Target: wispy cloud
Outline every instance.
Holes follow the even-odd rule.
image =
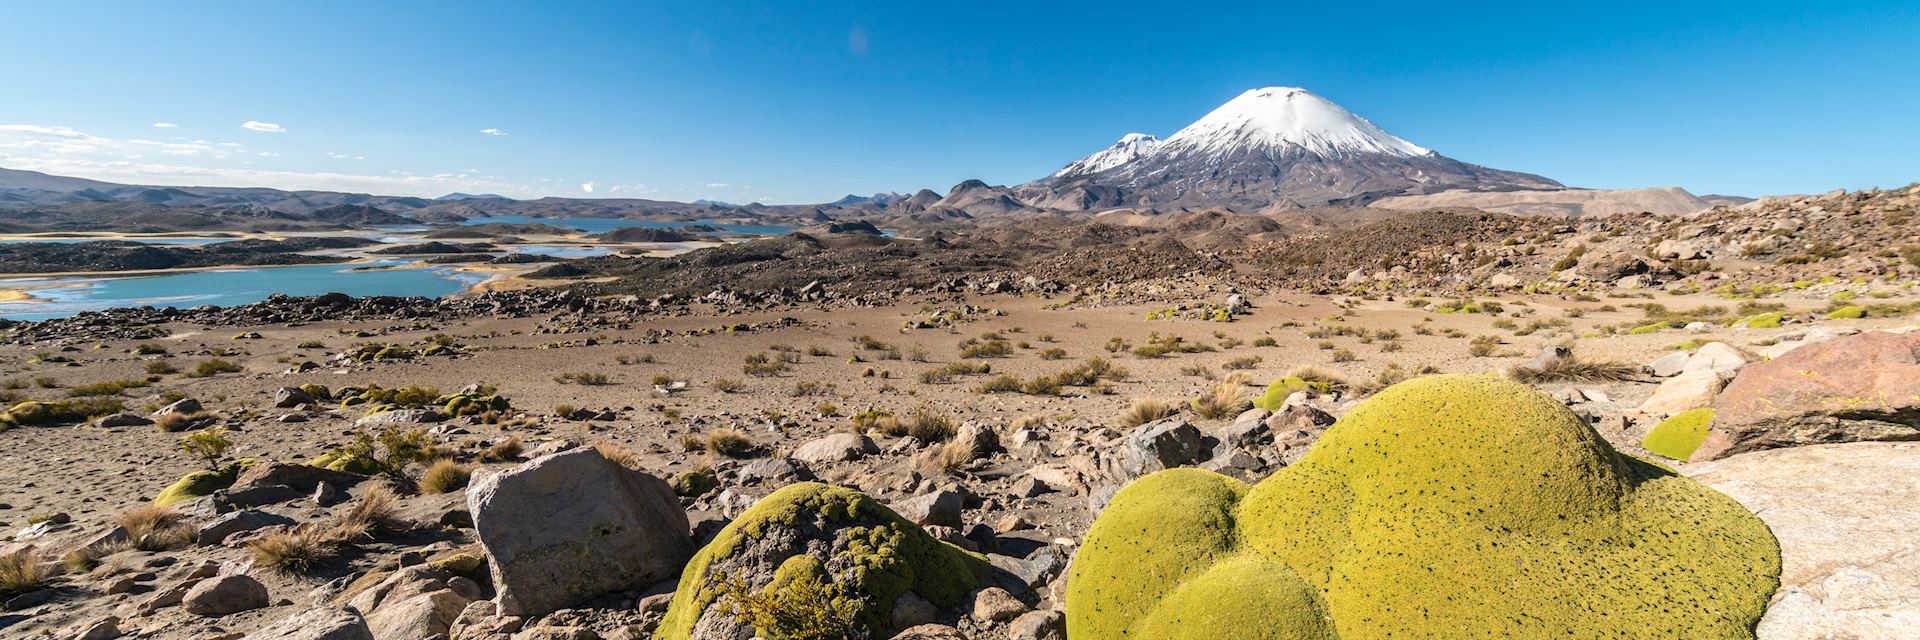
[[[252,159],[278,158],[277,152],[242,148],[203,140],[177,141],[105,138],[66,127],[19,124],[0,124],[0,166],[128,184],[230,187],[266,187],[293,190],[326,190],[363,193],[433,197],[451,192],[492,193],[527,196],[552,193],[551,188],[536,189],[498,177],[469,171],[439,173],[432,175],[365,175],[345,172],[268,169],[246,166]]]
[[[150,125],[150,127],[168,129],[177,128],[179,125],[167,122],[157,122]]]
[[[487,128],[479,130],[480,133],[493,136],[507,136],[508,134],[500,129],[496,128]]]
[[[242,124],[242,128],[260,132],[279,133],[287,131],[281,124],[249,120]]]
[[[709,183],[705,183],[704,186],[708,188],[727,188],[733,186],[727,183],[717,182],[713,182]]]

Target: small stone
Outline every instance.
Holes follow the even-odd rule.
[[[1030,610],[1025,604],[1021,602],[1004,589],[997,587],[988,587],[975,593],[970,610],[972,618],[981,622],[1006,622]]]

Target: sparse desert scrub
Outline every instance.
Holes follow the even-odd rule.
[[[1164,418],[1172,414],[1175,409],[1171,403],[1149,398],[1135,398],[1120,416],[1119,421],[1121,425],[1129,428]]]
[[[128,379],[85,384],[72,387],[67,390],[69,397],[94,396],[108,396],[117,395],[131,389],[147,387],[150,383],[144,380],[138,380]]]
[[[593,447],[603,458],[617,465],[631,469],[638,470],[642,468],[642,461],[639,454],[613,442],[594,442]],[[682,436],[683,447],[688,451],[698,451],[704,449],[704,443],[698,437],[688,434]],[[694,445],[690,447],[685,446],[690,438]]]
[[[213,358],[199,361],[188,375],[197,378],[210,377],[215,375],[242,371],[242,367],[235,363],[219,358]]]
[[[555,377],[554,382],[561,384],[574,384],[586,386],[597,386],[611,384],[610,378],[606,374],[590,372],[566,372]]]
[[[922,372],[919,377],[920,381],[924,384],[937,384],[951,382],[955,376],[972,375],[983,375],[991,372],[991,366],[985,363],[954,362]]]
[[[180,450],[202,460],[210,470],[217,469],[225,453],[236,444],[226,436],[227,429],[214,428],[185,435],[180,438],[178,445]]]

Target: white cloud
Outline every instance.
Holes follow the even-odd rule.
[[[263,187],[293,190],[329,190],[346,192],[433,197],[454,191],[529,196],[553,194],[551,187],[538,189],[497,178],[476,176],[471,173],[443,174],[430,177],[407,175],[366,175],[343,172],[266,169],[244,166],[246,160],[229,154],[252,154],[243,157],[278,158],[279,152],[235,150],[202,140],[171,142],[142,139],[108,139],[65,127],[0,123],[0,166],[128,184],[228,187]]]
[[[241,125],[243,128],[255,131],[275,133],[281,133],[287,131],[281,124],[249,120]]]
[[[497,128],[485,128],[478,131],[483,134],[495,136],[505,136],[510,135],[505,132]]]
[[[580,185],[581,190],[586,193],[593,193],[597,184],[590,181]]]
[[[176,128],[180,125],[167,122],[157,122],[150,125],[151,127],[158,128],[163,128],[167,129]]]
[[[703,184],[706,188],[727,188],[733,186],[727,183],[715,182]]]

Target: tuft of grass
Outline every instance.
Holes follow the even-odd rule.
[[[637,453],[620,445],[608,442],[599,442],[592,445],[603,458],[620,466],[630,469],[638,470],[642,468],[641,459]],[[683,444],[685,439],[693,436],[683,436]],[[689,450],[699,450],[698,446]]]
[[[715,390],[725,393],[739,393],[745,389],[745,383],[739,379],[722,378],[713,380],[710,384]]]
[[[397,496],[389,483],[375,481],[343,516],[336,522],[328,535],[330,539],[345,541],[376,538],[379,534],[403,531],[409,528],[409,524],[398,516],[396,504]]]
[[[136,548],[147,551],[161,551],[183,546],[191,540],[192,530],[186,526],[184,515],[169,506],[148,505],[131,509],[117,518],[114,522],[127,531],[129,539]]]
[[[926,443],[945,441],[954,435],[955,429],[949,417],[924,406],[915,409],[901,424],[904,434]]]
[[[36,549],[26,548],[0,556],[0,596],[8,597],[37,589],[52,577],[52,572],[46,568],[46,560]]]
[[[272,533],[247,543],[254,565],[291,574],[306,574],[332,555],[332,547],[335,543],[326,529],[310,525],[301,525],[291,530]]]
[[[1120,415],[1119,420],[1122,425],[1129,428],[1134,427],[1161,419],[1173,414],[1176,408],[1170,403],[1150,398],[1135,398],[1124,412]]]
[[[755,445],[746,433],[736,429],[728,428],[720,428],[707,432],[703,445],[709,453],[730,457],[744,457],[749,455],[753,452]]]
[[[1508,377],[1524,383],[1607,381],[1633,380],[1638,368],[1620,362],[1587,360],[1574,355],[1570,355],[1539,369],[1520,365],[1509,368]]]
[[[482,462],[504,462],[517,459],[522,455],[524,448],[523,444],[518,436],[510,436],[487,448],[481,455]]]
[[[467,466],[450,459],[441,459],[436,461],[423,472],[418,482],[420,491],[427,494],[441,494],[453,492],[465,487],[471,476],[471,469]]]
[[[1236,372],[1223,379],[1209,384],[1204,392],[1190,403],[1196,414],[1208,419],[1219,419],[1236,415],[1247,408],[1247,386],[1251,381],[1249,376],[1243,372]]]

